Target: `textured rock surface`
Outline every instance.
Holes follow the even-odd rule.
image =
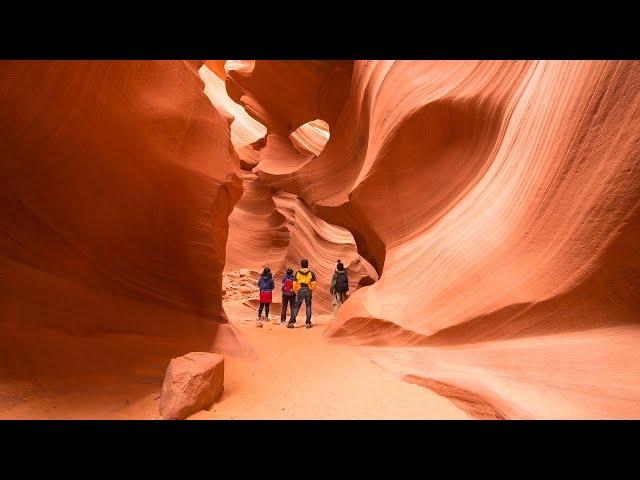
[[[330,124],[336,119],[348,94],[352,65],[352,61],[228,61],[225,66],[226,76],[226,88],[231,99],[244,106],[250,115],[267,128],[268,133],[289,135],[302,125],[315,120],[322,120]]]
[[[628,343],[637,336],[640,322],[640,260],[638,249],[640,210],[640,62],[536,61],[354,61],[347,99],[337,94],[329,116],[316,114],[324,77],[311,61],[280,69],[270,62],[227,65],[227,88],[269,131],[255,171],[261,182],[297,196],[316,217],[348,229],[356,239],[359,251],[380,273],[380,281],[355,293],[338,313],[327,334],[355,344],[400,347],[423,345],[418,351],[378,349],[371,354],[407,378],[458,400],[471,411],[494,412],[496,417],[637,417],[640,413],[640,359]],[[315,117],[328,122],[331,136],[320,156],[312,159],[285,141],[293,128]],[[305,77],[298,72],[307,72],[309,89],[270,89],[276,82],[295,85]],[[270,108],[277,100],[290,107]]]
[[[317,217],[294,194],[282,192],[276,184],[267,184],[252,171],[260,163],[260,169],[271,163],[276,165],[311,160],[322,152],[330,136],[328,124],[318,117],[334,118],[336,114],[333,97],[343,102],[348,88],[349,62],[271,62],[266,66],[260,63],[260,70],[270,77],[273,88],[284,89],[293,96],[290,102],[303,101],[306,112],[295,117],[300,125],[294,128],[288,120],[286,128],[280,122],[284,115],[300,111],[294,105],[284,104],[267,97],[267,106],[255,107],[267,116],[256,116],[266,127],[251,117],[222,90],[222,82],[206,67],[229,72],[236,80],[227,77],[227,91],[237,93],[240,102],[245,98],[242,94],[243,76],[237,78],[237,67],[243,71],[256,67],[252,62],[228,61],[225,67],[208,62],[199,71],[207,86],[206,91],[214,104],[227,112],[234,118],[231,128],[233,144],[241,157],[243,194],[230,217],[225,270],[231,279],[235,271],[245,267],[259,273],[266,264],[273,270],[278,285],[284,269],[289,267],[297,270],[301,258],[308,258],[319,280],[319,286],[314,295],[314,309],[318,312],[329,312],[332,307],[328,288],[338,257],[349,267],[351,292],[361,285],[370,284],[377,275],[358,255],[353,237],[348,230],[328,223]],[[242,296],[256,304],[256,298],[243,294],[252,293],[232,287],[227,298],[238,299]],[[301,76],[299,85],[292,89],[280,83],[290,75]],[[311,103],[306,96],[315,87],[324,93]],[[274,303],[280,302],[280,295],[276,289]],[[304,83],[313,77],[312,86]],[[277,106],[283,113],[272,110]],[[324,91],[333,88],[331,95]]]
[[[100,61],[4,62],[0,62],[0,127],[0,292],[0,363],[2,416],[84,416],[83,406],[63,399],[82,393],[85,406],[95,401],[92,416],[112,408],[115,381],[123,384],[119,403],[143,394],[130,391],[132,383],[141,382],[157,392],[168,359],[192,350],[237,349],[221,306],[221,275],[225,260],[228,216],[241,193],[239,162],[230,144],[228,122],[205,97],[196,62],[168,61]],[[15,384],[37,405],[36,410],[23,412]]]
[[[0,62],[0,273],[0,417],[116,416],[123,404],[157,392],[167,359],[192,351],[242,350],[229,330],[221,305],[222,273],[227,253],[226,297],[234,297],[268,261],[274,272],[307,256],[320,279],[316,308],[328,309],[328,281],[337,257],[346,261],[359,288],[338,312],[325,334],[333,340],[362,346],[366,355],[398,376],[446,396],[474,416],[484,418],[636,418],[640,416],[640,251],[640,62],[597,61],[235,61],[208,61],[210,71],[197,62]]]
[[[208,62],[197,71],[205,84],[205,93],[215,107],[229,119],[233,119],[230,127],[231,141],[245,168],[249,169],[256,165],[258,160],[258,146],[254,144],[266,135],[266,128],[248,115],[242,107],[230,99],[226,92],[224,81],[219,77],[220,73],[224,79],[224,67],[221,71],[218,64],[214,62],[213,67],[217,69],[215,74],[206,66],[212,66],[212,62]],[[304,137],[311,141],[318,142],[318,134],[307,127]]]
[[[203,352],[192,352],[183,356],[172,359],[167,368],[161,392],[159,404],[160,415],[165,419],[181,420],[199,411],[209,407],[222,395],[224,388],[224,358],[218,354]]]
[[[314,293],[314,308],[318,313],[331,311],[331,297],[328,290],[335,266],[335,262],[339,257],[348,268],[352,293],[360,285],[372,283],[377,274],[358,254],[353,236],[346,229],[329,224],[318,218],[294,195],[280,192],[263,184],[254,173],[243,172],[244,193],[229,218],[229,235],[227,248],[225,272],[230,273],[245,267],[259,273],[266,264],[275,274],[276,288],[273,299],[275,303],[280,302],[279,288],[281,276],[286,268],[299,269],[301,258],[307,258],[319,281],[318,287]],[[256,278],[251,285],[256,294],[253,299],[257,299]]]

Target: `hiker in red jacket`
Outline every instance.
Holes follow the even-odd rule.
[[[287,310],[289,306],[290,313],[292,316],[295,302],[296,294],[293,288],[293,284],[295,280],[292,269],[288,268],[285,274],[282,279],[282,289],[281,287],[282,295],[281,322],[283,325],[286,321]]]

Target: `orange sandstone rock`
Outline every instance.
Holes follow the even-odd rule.
[[[640,61],[393,61],[354,61],[348,95],[333,105],[336,115],[323,117],[310,107],[320,98],[320,74],[303,89],[297,87],[299,71],[316,71],[312,61],[279,69],[269,62],[255,61],[248,69],[227,71],[227,87],[251,114],[268,125],[267,139],[254,172],[263,183],[296,196],[315,217],[350,230],[360,253],[377,270],[379,281],[356,292],[340,310],[326,334],[349,343],[399,348],[418,347],[418,352],[373,350],[371,356],[409,379],[457,399],[471,411],[494,412],[506,418],[604,418],[634,418],[640,413],[640,360],[629,348],[629,339],[637,336],[640,323],[640,264],[637,253],[640,219]],[[317,159],[303,154],[288,141],[289,130],[315,117],[327,121],[331,136]],[[286,107],[275,105],[283,90],[271,88],[276,84],[296,86],[291,94],[284,93]]]
[[[196,412],[209,407],[222,395],[224,388],[224,359],[221,355],[203,352],[191,352],[181,357],[173,358],[167,367],[161,393],[159,404],[160,415],[165,419],[181,420]]]
[[[132,392],[132,385],[143,384],[151,391],[159,389],[167,359],[193,350],[241,350],[227,323],[221,304],[221,276],[225,260],[227,219],[241,193],[239,161],[231,146],[228,123],[207,98],[198,72],[199,62],[173,61],[1,61],[0,70],[1,133],[0,140],[0,288],[2,295],[0,314],[0,396],[9,402],[2,415],[13,415],[15,385],[24,385],[43,404],[29,414],[34,417],[86,415],[80,404],[63,400],[81,394],[85,405],[94,402],[94,415],[114,407],[108,392],[118,392],[118,401],[132,401],[145,392]],[[52,401],[58,406],[55,412],[50,411]]]

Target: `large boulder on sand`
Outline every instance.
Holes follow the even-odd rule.
[[[161,392],[159,407],[160,415],[165,419],[184,419],[196,412],[209,407],[220,397],[223,391],[224,371],[224,358],[220,354],[201,352],[192,352],[183,356],[172,359],[167,368]]]

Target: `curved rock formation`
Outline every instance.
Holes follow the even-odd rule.
[[[325,333],[332,340],[361,346],[361,352],[404,379],[438,392],[478,418],[637,418],[640,414],[640,151],[640,61],[253,61],[199,62],[0,62],[0,273],[0,415],[4,417],[115,417],[126,404],[157,394],[168,359],[193,351],[241,351],[221,307],[223,267],[234,297],[254,294],[249,285],[266,262],[277,273],[306,256],[319,277],[316,312],[331,310],[328,286],[337,257],[349,267],[352,293]]]
[[[310,267],[316,274],[318,281],[317,287],[314,292],[314,310],[319,313],[332,311],[332,298],[329,292],[329,287],[336,265],[336,260],[340,258],[349,271],[350,294],[354,292],[359,287],[373,283],[377,276],[376,272],[359,256],[355,242],[348,230],[328,223],[318,218],[307,208],[305,204],[293,195],[284,193],[280,193],[273,198],[278,209],[286,219],[286,225],[290,233],[290,239],[280,272],[289,267],[296,271],[300,266],[300,259],[305,258],[309,260]]]
[[[228,238],[225,270],[232,271],[243,269],[248,269],[261,272],[265,265],[270,266],[274,274],[280,270],[290,239],[290,233],[286,225],[285,218],[277,209],[273,197],[274,193],[272,188],[261,183],[255,174],[248,172],[243,172],[242,176],[243,184],[243,194],[229,218],[230,229]]]
[[[264,266],[269,266],[274,273],[277,286],[286,267],[297,270],[301,258],[309,259],[311,267],[318,277],[319,286],[314,295],[314,308],[318,313],[331,311],[332,300],[328,288],[338,257],[350,270],[351,293],[360,286],[370,284],[377,275],[358,254],[354,238],[346,229],[329,224],[318,218],[294,195],[275,191],[261,182],[255,174],[244,172],[242,176],[244,193],[229,218],[229,235],[227,245],[225,272],[231,272],[245,269],[260,272]],[[279,303],[280,297],[277,289],[273,301]]]
[[[317,156],[324,148],[330,136],[329,127],[327,123],[321,120],[314,120],[298,127],[290,136],[290,139],[296,149],[297,149],[303,154]]]
[[[236,348],[221,306],[221,275],[225,260],[228,216],[241,193],[239,162],[230,143],[228,121],[214,109],[204,93],[197,62],[167,61],[102,61],[0,62],[0,122],[2,126],[0,174],[0,304],[0,363],[2,416],[62,416],[63,399],[82,394],[83,405],[104,401],[103,410],[93,408],[91,416],[116,408],[125,399],[108,397],[115,382],[122,382],[127,401],[144,393],[131,391],[132,383],[145,383],[156,392],[169,359],[194,350],[210,351],[215,337],[215,349]],[[33,411],[19,410],[24,399],[31,399]],[[72,416],[85,415],[78,409],[67,412]]]
[[[232,141],[237,124],[238,136],[247,139],[244,143],[234,142],[245,170],[258,169],[260,176],[247,172],[243,173],[243,195],[229,219],[230,224],[226,271],[231,272],[246,269],[260,271],[267,264],[276,275],[277,284],[284,269],[290,267],[297,270],[301,258],[308,258],[319,280],[320,286],[314,296],[314,308],[319,312],[330,312],[332,301],[328,288],[338,257],[349,267],[352,292],[360,286],[370,284],[377,275],[357,253],[353,236],[345,229],[328,223],[316,217],[294,194],[280,192],[277,182],[264,183],[264,171],[271,165],[278,169],[289,164],[295,165],[312,160],[321,153],[330,136],[328,123],[316,117],[324,114],[330,119],[335,117],[338,107],[330,103],[336,96],[343,103],[347,90],[351,62],[271,62],[265,66],[263,62],[239,61],[227,61],[224,70],[228,72],[227,89],[241,104],[245,99],[255,106],[249,113],[257,119],[246,119],[247,113],[220,89],[217,78],[203,66],[200,73],[207,84],[209,95],[215,105],[220,105],[227,111],[232,112],[236,119],[232,124]],[[298,108],[284,100],[272,100],[268,95],[266,106],[258,106],[257,97],[244,95],[245,79],[251,85],[258,64],[260,74],[269,77],[269,86],[292,95],[288,102],[303,101],[307,113],[299,114]],[[283,79],[289,79],[292,74],[300,81],[293,89],[281,83]],[[266,138],[253,141],[260,130],[258,120],[266,126]],[[310,101],[306,96],[314,87],[323,92]],[[285,116],[292,112],[298,112],[294,121]],[[275,294],[274,302],[279,302],[279,295]],[[257,94],[269,94],[266,89]],[[284,111],[277,113],[276,106]],[[312,85],[307,84],[313,78]]]
[[[268,133],[290,134],[303,124],[319,119],[331,124],[337,117],[348,93],[352,65],[352,61],[227,61],[225,66],[227,91],[231,99],[244,107],[250,115],[267,128]]]
[[[640,331],[640,260],[637,247],[640,204],[640,89],[640,62],[532,61],[354,61],[348,97],[333,104],[334,116],[325,116],[332,136],[317,159],[304,156],[282,138],[293,128],[316,113],[309,112],[320,96],[321,75],[310,61],[286,68],[259,61],[239,72],[227,68],[227,90],[268,128],[266,152],[254,170],[262,182],[298,196],[316,217],[351,230],[360,252],[381,275],[377,284],[360,290],[342,307],[327,334],[351,343],[406,348],[373,350],[372,355],[405,377],[453,398],[480,417],[637,417],[640,413],[640,359],[630,344]],[[288,106],[275,106],[282,91],[273,87],[275,81],[295,87]],[[303,72],[315,72],[313,79],[305,78],[308,89],[297,88]]]
[[[216,108],[231,121],[231,141],[241,160],[241,165],[247,163],[242,169],[249,170],[258,163],[258,151],[261,147],[261,139],[266,135],[266,128],[247,114],[242,107],[230,99],[226,92],[224,79],[224,60],[221,68],[219,61],[214,62],[208,61],[198,71],[201,78],[205,84],[205,93]],[[207,67],[213,67],[214,72]]]

